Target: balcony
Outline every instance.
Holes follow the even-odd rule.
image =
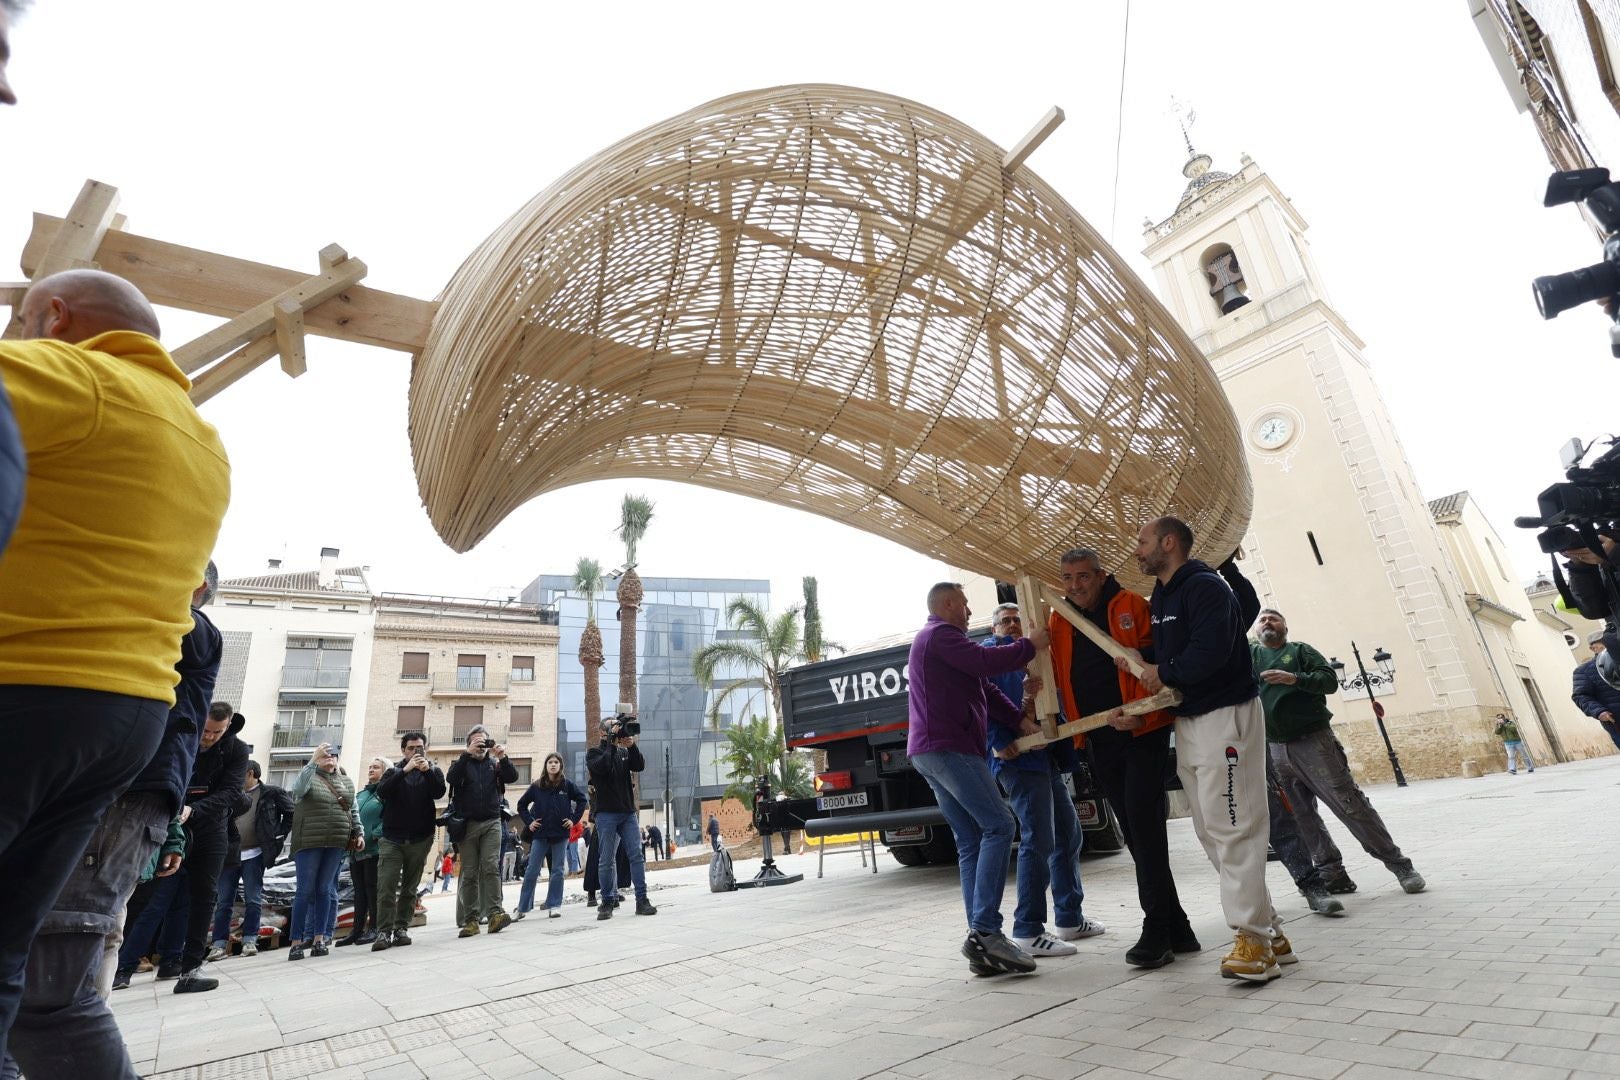
[[[437,698],[485,698],[506,697],[508,690],[509,676],[505,673],[492,673],[487,671],[435,672],[431,678],[431,696]]]
[[[457,751],[464,749],[468,734],[474,725],[457,725],[450,723],[431,725],[427,731],[430,752]],[[507,740],[507,733],[504,727],[485,724],[490,737],[498,743],[504,744]]]
[[[290,748],[302,748],[315,749],[325,742],[339,747],[343,742],[344,729],[343,725],[286,725],[276,724],[273,728],[271,745],[273,749]]]
[[[281,677],[281,685],[282,689],[331,688],[344,689],[349,686],[350,676],[350,669],[320,669],[283,666]]]

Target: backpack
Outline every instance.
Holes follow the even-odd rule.
[[[721,847],[715,851],[711,859],[709,870],[709,881],[711,892],[721,892],[734,891],[737,887],[731,855],[727,849]]]

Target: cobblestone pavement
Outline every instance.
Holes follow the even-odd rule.
[[[1521,772],[1369,789],[1394,835],[1429,880],[1429,891],[1409,897],[1334,824],[1359,889],[1341,919],[1312,916],[1276,862],[1270,880],[1301,962],[1264,987],[1221,980],[1216,967],[1230,937],[1220,918],[1215,878],[1185,821],[1171,822],[1172,854],[1184,900],[1206,950],[1153,973],[1126,968],[1121,955],[1136,937],[1134,885],[1127,854],[1084,860],[1086,912],[1111,930],[1029,977],[971,978],[958,951],[964,927],[954,868],[902,868],[881,852],[876,876],[851,852],[828,856],[828,877],[816,881],[813,855],[781,860],[807,880],[781,888],[711,895],[700,869],[659,870],[656,918],[622,914],[602,924],[579,902],[557,920],[528,918],[497,937],[456,940],[451,897],[437,897],[413,947],[378,953],[345,949],[290,965],[282,952],[210,965],[223,984],[215,993],[177,996],[143,976],[112,1000],[140,1071],[161,1080],[462,1077],[669,1078],[946,1078],[1295,1077],[1365,1080],[1407,1075],[1538,1080],[1620,1075],[1620,843],[1615,826],[1620,757]]]

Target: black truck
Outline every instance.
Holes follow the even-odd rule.
[[[878,832],[896,859],[905,866],[957,862],[952,834],[926,781],[911,764],[907,756],[909,638],[895,644],[787,670],[781,684],[785,731],[790,748],[823,751],[827,767],[817,775],[813,815],[806,805],[805,817],[833,817],[846,832]],[[1075,803],[1084,834],[1084,852],[1113,853],[1123,848],[1122,834],[1084,763],[1071,778]],[[969,632],[976,641],[987,636],[986,629]]]

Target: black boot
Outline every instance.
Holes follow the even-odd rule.
[[[1175,960],[1175,952],[1169,935],[1156,926],[1145,923],[1139,941],[1126,954],[1127,963],[1134,967],[1153,969],[1165,966]]]

